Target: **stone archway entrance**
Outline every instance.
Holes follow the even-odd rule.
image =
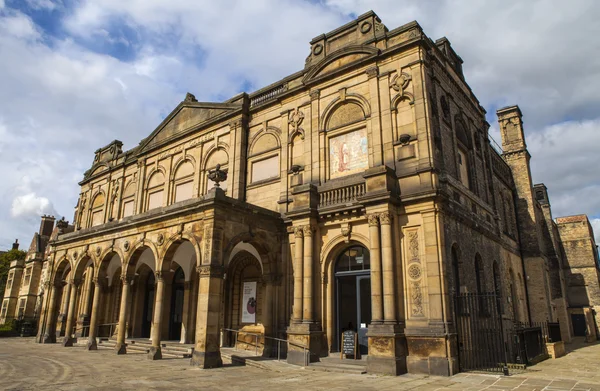
[[[362,355],[368,354],[368,347],[367,328],[371,321],[371,292],[370,269],[370,253],[364,246],[354,245],[345,249],[338,257],[335,264],[335,277],[336,289],[335,294],[337,327],[336,332],[336,339],[334,345],[339,352],[340,346],[340,340],[342,332],[350,329],[357,332],[360,351]]]

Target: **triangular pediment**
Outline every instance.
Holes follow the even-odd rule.
[[[149,150],[177,137],[199,128],[204,124],[240,110],[243,106],[236,104],[224,103],[189,102],[185,101],[178,105],[150,135],[140,143],[139,153]]]

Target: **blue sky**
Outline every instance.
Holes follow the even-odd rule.
[[[390,30],[416,19],[433,40],[446,35],[463,60],[466,79],[488,113],[492,136],[499,141],[495,115],[496,108],[518,103],[523,112],[535,183],[543,182],[548,186],[555,216],[587,213],[600,233],[600,177],[596,172],[600,159],[596,151],[600,138],[600,55],[600,26],[594,18],[600,14],[599,1],[576,0],[570,8],[558,1],[403,1],[400,7],[397,0],[334,0],[308,1],[281,0],[231,1],[177,0],[0,0],[0,137],[0,178],[4,184],[0,189],[0,249],[9,247],[16,237],[27,244],[39,224],[39,214],[51,213],[71,220],[78,193],[77,183],[91,163],[95,149],[120,138],[129,149],[150,133],[190,90],[200,100],[222,101],[242,91],[251,92],[303,68],[310,40],[373,8]]]

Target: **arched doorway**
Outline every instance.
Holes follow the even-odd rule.
[[[169,340],[181,340],[181,331],[183,319],[184,298],[185,276],[182,268],[178,267],[175,272],[172,284],[171,305],[171,309],[169,321]]]
[[[368,354],[368,347],[367,328],[371,321],[371,293],[370,270],[370,255],[368,250],[362,246],[355,245],[345,249],[338,257],[335,264],[336,298],[337,326],[336,341],[335,346],[340,350],[340,340],[342,332],[350,329],[357,332],[360,351],[362,355]]]

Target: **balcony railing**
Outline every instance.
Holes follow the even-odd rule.
[[[366,186],[364,182],[358,183],[332,189],[319,191],[319,208],[345,204],[349,204],[356,203],[358,198],[364,195],[366,191]]]

